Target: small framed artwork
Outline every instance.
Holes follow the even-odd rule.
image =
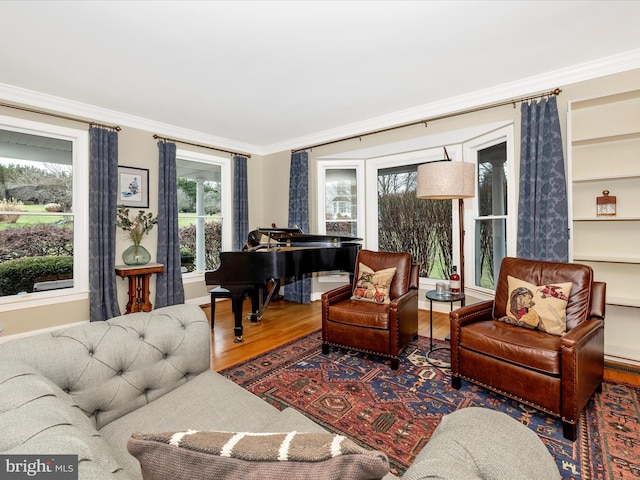
[[[118,195],[117,204],[130,207],[145,208],[149,208],[149,170],[122,166],[118,166]]]

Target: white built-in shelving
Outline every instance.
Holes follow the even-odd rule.
[[[607,282],[607,311],[605,323],[605,353],[614,359],[640,361],[640,89],[570,102],[568,113],[568,131],[569,135],[568,154],[570,178],[571,244],[571,261],[590,264],[594,270],[595,279]],[[596,199],[605,190],[617,198],[616,217],[597,217],[596,212]]]

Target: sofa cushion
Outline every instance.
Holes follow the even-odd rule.
[[[566,331],[566,309],[569,295],[572,286],[571,282],[556,283],[537,286],[523,280],[508,276],[508,289],[509,293],[505,316],[499,318],[500,321],[532,329],[537,329],[555,335],[564,335]]]
[[[359,263],[358,270],[358,278],[353,293],[352,299],[383,304],[389,304],[391,300],[389,294],[392,281],[396,271],[395,267],[375,271],[363,263]]]
[[[259,432],[284,430],[288,431],[292,430],[308,432],[320,431],[318,425],[306,417],[288,409],[281,412],[260,398],[215,372],[206,371],[177,389],[154,401],[112,422],[101,429],[100,433],[114,449],[123,467],[132,475],[140,476],[140,466],[137,460],[127,453],[127,443],[133,432],[148,432],[169,431],[185,429],[204,430],[250,431]]]
[[[540,372],[544,372],[555,377],[559,377],[561,370],[561,347],[562,337],[554,335],[550,335],[538,330],[532,330],[521,328],[515,328],[508,324],[491,319],[471,323],[465,326],[460,336],[460,347],[490,357],[500,358],[517,365]]]
[[[128,443],[129,452],[140,461],[144,480],[190,480],[196,477],[222,479],[278,479],[287,480],[330,479],[371,480],[380,479],[389,472],[388,459],[383,453],[363,449],[344,436],[328,433],[261,433],[202,431],[188,430],[187,431],[156,433],[134,433]]]

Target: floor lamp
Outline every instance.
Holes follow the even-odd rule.
[[[459,250],[461,293],[465,291],[464,243],[463,198],[472,198],[475,193],[475,164],[464,162],[452,161],[449,157],[446,149],[444,147],[445,159],[426,163],[418,166],[416,196],[425,199],[458,199],[459,217]]]

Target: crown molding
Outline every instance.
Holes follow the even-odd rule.
[[[549,89],[626,71],[640,68],[640,49],[589,62],[575,65],[540,75],[423,105],[308,135],[265,146],[260,146],[232,140],[99,107],[14,86],[0,83],[0,99],[6,102],[75,117],[82,121],[119,125],[155,133],[161,136],[172,137],[191,142],[261,156],[269,155],[303,147],[337,140],[369,132],[414,122],[524,96]]]
[[[263,156],[292,149],[299,149],[307,146],[329,142],[378,130],[453,113],[525,96],[562,86],[635,69],[640,67],[640,49],[608,57],[595,61],[575,65],[543,74],[454,97],[354,123],[263,147]]]
[[[211,135],[173,125],[163,123],[124,113],[95,106],[6,84],[0,83],[0,98],[4,102],[65,115],[76,118],[81,122],[107,124],[133,128],[151,132],[159,135],[238,152],[260,155],[262,149],[258,146]]]

